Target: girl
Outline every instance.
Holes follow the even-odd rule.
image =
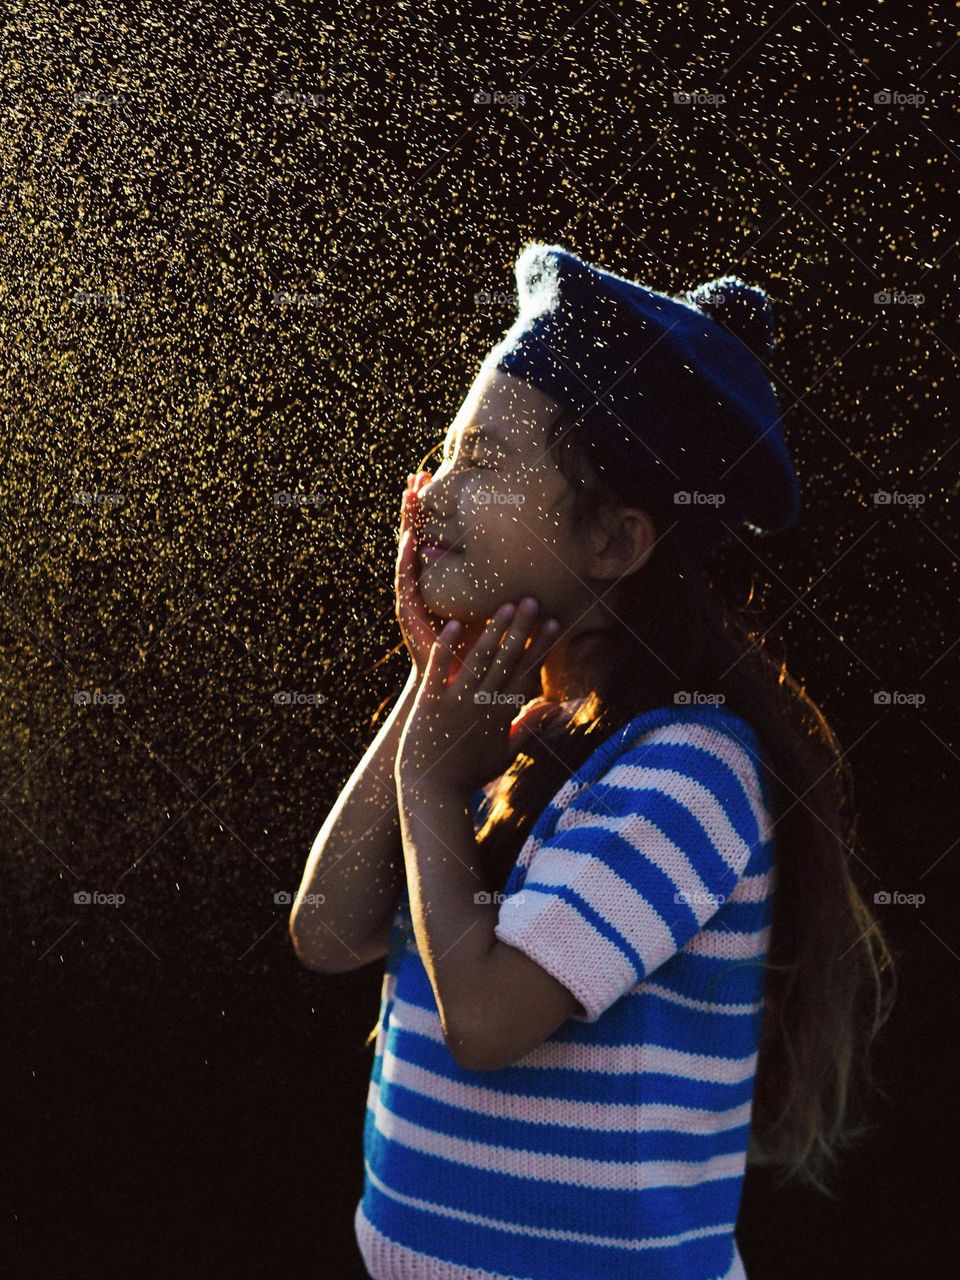
[[[317,921],[347,931],[337,892],[318,917],[305,914],[306,894],[361,841],[361,832],[328,819],[312,852],[290,926],[302,958],[331,973],[388,953],[365,1126],[366,1185],[354,1219],[359,1247],[372,1277],[581,1279],[586,1276],[732,1280],[746,1276],[734,1236],[746,1162],[775,1164],[827,1191],[823,1173],[858,1133],[847,1113],[859,1075],[872,1084],[866,1051],[891,1007],[880,998],[891,955],[850,871],[854,834],[843,754],[820,711],[724,600],[709,566],[713,551],[745,524],[768,532],[794,522],[799,496],[764,363],[773,343],[769,301],[731,276],[675,299],[591,266],[561,247],[529,244],[516,262],[521,314],[485,362],[448,435],[441,468],[407,480],[397,567],[397,613],[413,666],[406,690],[372,748],[397,797],[389,812],[398,868],[369,881],[377,927],[351,933],[353,963],[319,952]]]

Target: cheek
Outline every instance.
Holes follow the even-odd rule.
[[[508,507],[504,500],[507,495],[499,484],[483,483],[478,482],[463,497],[463,526],[471,535],[485,540],[507,522],[506,510],[516,510]]]

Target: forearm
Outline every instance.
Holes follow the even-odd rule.
[[[290,933],[300,959],[319,968],[328,960],[333,966],[359,959],[357,950],[395,910],[402,879],[401,846],[395,768],[399,740],[416,695],[417,683],[413,670],[407,684],[369,748],[345,784],[314,841],[290,917]]]
[[[476,1031],[484,1015],[484,982],[488,959],[497,941],[494,932],[499,909],[486,895],[468,796],[427,780],[421,782],[401,769],[396,779],[400,824],[412,923],[419,952],[433,989],[447,1045],[459,1062],[468,1063]]]

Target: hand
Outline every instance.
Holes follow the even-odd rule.
[[[409,474],[401,510],[400,540],[395,576],[395,611],[404,641],[410,654],[416,680],[420,681],[425,671],[431,650],[441,631],[444,621],[428,610],[420,593],[417,575],[417,530],[422,524],[419,505],[419,492],[432,476],[428,470]],[[466,645],[479,635],[483,627],[481,622],[461,629],[460,642],[453,644],[454,658],[454,671],[458,670]]]
[[[398,746],[395,770],[399,781],[416,783],[419,779],[466,794],[505,771],[533,728],[529,726],[511,735],[510,726],[527,701],[532,701],[539,691],[539,668],[560,631],[554,619],[539,627],[527,647],[538,611],[537,601],[527,596],[515,612],[511,604],[502,605],[466,654],[456,675],[449,674],[453,657],[451,645],[463,628],[456,621],[447,624],[432,647],[422,680]]]
[[[417,576],[417,494],[430,473],[409,474],[402,502],[400,536],[395,575],[395,613],[415,671],[419,680],[425,670],[430,652],[439,635],[443,622],[427,610],[419,591]]]

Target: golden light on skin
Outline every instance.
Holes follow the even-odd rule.
[[[418,581],[425,605],[436,616],[458,619],[468,627],[481,625],[505,602],[519,603],[524,596],[533,596],[541,607],[537,619],[557,618],[561,635],[541,669],[544,695],[560,700],[584,694],[589,674],[573,660],[581,639],[589,632],[610,627],[615,620],[616,591],[610,589],[615,580],[641,567],[656,537],[652,523],[640,509],[624,508],[616,525],[595,526],[576,533],[570,519],[573,491],[547,450],[547,426],[563,410],[558,403],[525,381],[493,368],[481,368],[446,435],[443,460],[421,492],[421,539],[425,531],[453,543],[456,549],[439,556],[421,557]]]
[[[906,650],[934,682],[950,669],[938,626],[917,628],[917,603],[937,616],[955,528],[955,343],[941,323],[950,271],[956,160],[901,107],[874,104],[877,76],[802,6],[768,33],[768,7],[745,0],[697,9],[697,45],[677,51],[677,8],[639,5],[629,19],[600,4],[568,31],[562,14],[548,37],[521,15],[492,62],[487,41],[436,39],[446,18],[428,2],[412,25],[399,8],[359,25],[347,9],[318,24],[314,8],[241,3],[222,41],[210,5],[131,6],[120,26],[104,3],[18,4],[0,18],[15,50],[0,151],[19,181],[4,224],[5,282],[0,304],[5,432],[0,480],[8,638],[0,647],[1,844],[21,857],[23,899],[44,902],[37,952],[75,922],[67,873],[31,831],[93,885],[108,856],[118,875],[147,848],[134,874],[157,897],[139,932],[162,955],[182,938],[182,917],[160,907],[188,895],[218,949],[217,981],[243,991],[276,930],[238,966],[234,959],[266,928],[261,895],[285,825],[288,874],[300,869],[299,845],[314,834],[302,795],[333,801],[346,740],[359,750],[369,714],[406,679],[406,653],[375,666],[402,639],[392,616],[392,578],[403,478],[450,424],[477,363],[515,317],[513,261],[526,237],[563,241],[587,259],[672,292],[738,264],[780,304],[782,342],[773,365],[808,502],[808,537],[825,547],[820,584],[804,601],[845,636],[867,635],[892,667]],[[857,32],[921,75],[932,105],[956,85],[948,23],[906,20],[887,2]],[[777,582],[781,632],[844,686],[860,668],[809,611]],[[48,958],[122,981],[115,950],[74,929]],[[731,546],[732,567],[792,582],[793,534],[767,545]],[[917,521],[876,512],[869,494],[898,482],[928,495]],[[473,92],[493,75],[530,94],[519,110],[474,105]],[[718,88],[731,94],[725,110],[676,106],[669,86]],[[93,686],[125,694],[124,710],[74,707],[70,691]],[[464,570],[431,567],[424,587],[463,598]],[[874,306],[876,288],[920,290],[924,306]],[[277,689],[323,694],[323,707],[275,707]],[[178,779],[221,780],[200,806]],[[510,561],[491,555],[488,589],[504,588]],[[828,83],[843,108],[843,121],[808,87]],[[77,502],[80,492],[123,495],[117,506]],[[537,126],[543,110],[574,152]],[[231,928],[220,928],[224,882],[230,887]],[[657,76],[636,76],[655,50]]]

